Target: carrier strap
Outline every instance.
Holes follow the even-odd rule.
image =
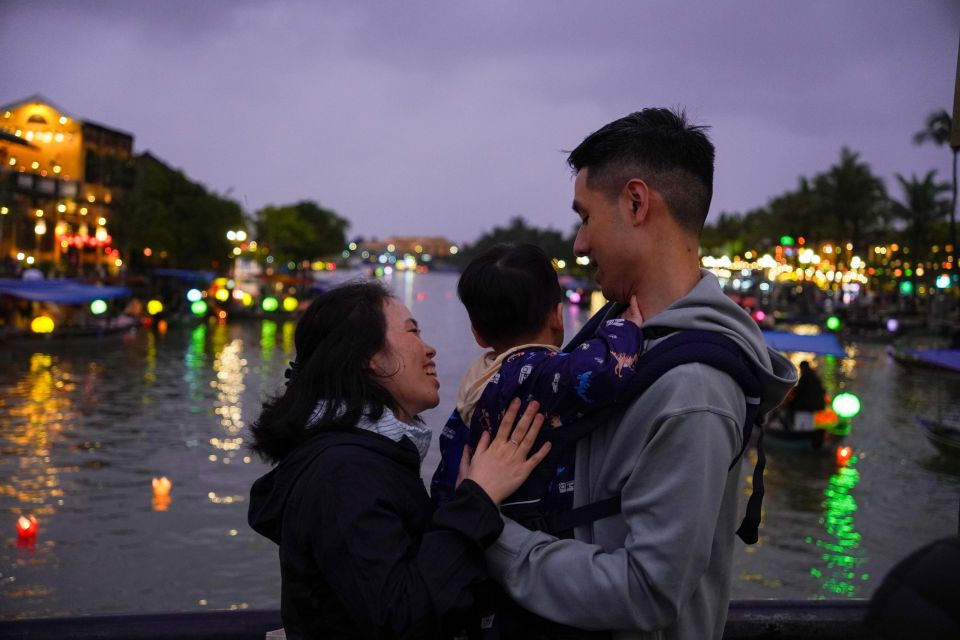
[[[757,445],[758,459],[753,474],[753,486],[744,517],[736,533],[747,544],[757,543],[764,489],[763,474],[765,467],[765,455],[762,444],[763,433],[759,410],[762,393],[762,384],[754,365],[736,343],[728,337],[712,331],[692,330],[679,330],[658,327],[644,330],[644,339],[670,336],[642,354],[635,366],[636,374],[622,397],[637,398],[667,371],[682,364],[699,362],[727,373],[742,387],[746,401],[746,413],[743,426],[741,447],[727,469],[732,469],[741,459],[752,436],[754,425],[760,430]],[[621,508],[620,496],[616,496],[564,512],[547,513],[540,519],[546,531],[555,532],[564,531],[619,513]],[[582,437],[611,418],[619,409],[612,407],[559,429],[541,432],[541,436],[561,446]],[[615,303],[610,302],[590,319],[563,350],[570,351],[593,336],[597,329],[614,309]]]

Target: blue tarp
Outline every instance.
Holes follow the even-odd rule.
[[[59,304],[84,304],[97,299],[108,299],[129,296],[131,291],[126,287],[98,286],[85,284],[75,280],[39,280],[0,279],[0,295],[9,295],[26,300]]]
[[[209,282],[217,278],[214,273],[205,271],[168,268],[158,268],[154,270],[154,274],[160,276],[174,277],[186,281],[198,281]]]
[[[960,349],[917,349],[908,351],[910,354],[923,361],[945,368],[960,372]]]
[[[835,335],[831,334],[807,335],[794,334],[786,331],[770,331],[762,331],[766,343],[771,347],[779,351],[790,352],[804,352],[842,357],[847,355]]]

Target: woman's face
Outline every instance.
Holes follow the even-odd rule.
[[[392,298],[385,303],[384,310],[386,322],[386,345],[384,350],[374,355],[370,363],[371,370],[385,389],[391,394],[398,406],[397,418],[409,422],[416,415],[439,404],[439,384],[434,357],[437,351],[421,339],[419,325],[405,305]]]

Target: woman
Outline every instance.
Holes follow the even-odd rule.
[[[434,510],[418,473],[432,436],[417,414],[439,403],[434,349],[422,340],[418,325],[408,310],[377,282],[343,285],[316,298],[299,322],[295,333],[296,359],[290,367],[286,392],[266,404],[253,426],[254,450],[277,466],[252,487],[249,521],[252,528],[280,545],[282,621],[288,638],[448,638],[467,627],[485,578],[483,550],[498,537],[503,525],[496,505],[512,493],[548,451],[548,446],[526,459],[542,421],[533,402],[512,430],[519,405],[516,401],[507,413],[493,442],[486,436],[464,468],[463,479],[449,504]]]

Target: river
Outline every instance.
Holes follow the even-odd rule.
[[[247,495],[251,482],[268,468],[248,452],[246,423],[256,417],[262,399],[282,387],[283,371],[293,355],[293,322],[261,320],[173,327],[163,334],[142,330],[129,337],[97,342],[0,347],[0,618],[279,607],[279,575],[276,547],[246,526]],[[956,532],[960,494],[960,464],[940,456],[913,425],[913,413],[931,414],[960,397],[960,378],[911,373],[886,359],[882,345],[851,343],[849,359],[818,361],[827,390],[848,390],[860,396],[864,407],[847,439],[857,458],[840,470],[831,455],[769,448],[763,522],[758,545],[736,545],[733,598],[868,598],[892,564],[925,543]],[[455,274],[397,274],[388,282],[421,322],[425,339],[438,349],[442,404],[423,417],[437,431],[452,407],[460,375],[468,361],[479,352],[455,293]],[[33,545],[17,545],[16,524],[19,515],[35,515],[40,529]],[[173,482],[169,501],[155,500],[150,480],[164,475]],[[589,311],[570,306],[565,312],[568,338],[583,323]],[[438,462],[435,444],[422,470],[427,478]],[[743,465],[745,496],[753,464]]]

